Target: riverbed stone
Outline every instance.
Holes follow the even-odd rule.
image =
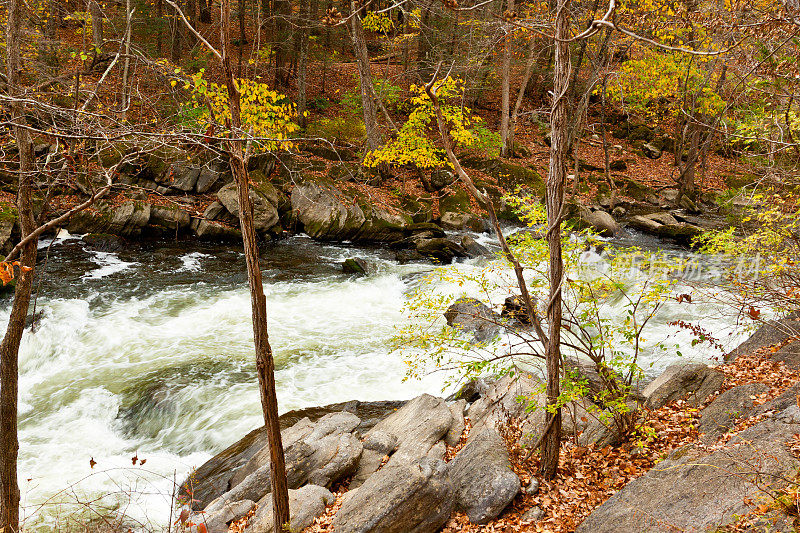
[[[720,390],[724,381],[724,374],[702,363],[677,363],[669,366],[663,373],[647,386],[643,392],[647,407],[651,409],[657,409],[668,403],[679,399],[686,398],[688,404],[695,406],[702,404],[710,395]]]
[[[310,484],[295,490],[289,489],[290,522],[289,531],[301,531],[312,524],[316,518],[324,513],[327,505],[333,503],[336,497],[327,489],[317,485]],[[258,502],[258,509],[249,526],[245,529],[245,533],[274,533],[274,521],[272,493],[269,493]]]
[[[124,236],[132,236],[139,235],[144,227],[148,224],[151,214],[151,207],[149,203],[136,201],[127,201],[114,208],[110,214],[110,219],[108,227],[108,232],[114,234]]]
[[[360,488],[347,494],[333,521],[334,530],[338,533],[432,533],[439,530],[449,518],[454,506],[453,485],[449,477],[447,464],[440,460],[423,457],[411,462],[398,462],[387,465],[369,478]]]
[[[259,232],[264,232],[276,225],[279,221],[279,217],[276,206],[270,202],[270,198],[256,189],[251,188],[249,195],[253,205],[253,225],[255,230]],[[217,192],[217,198],[233,216],[238,219],[239,215],[239,204],[237,187],[234,182],[225,186]]]
[[[619,232],[620,226],[609,213],[601,209],[597,209],[593,210],[582,206],[579,210],[579,218],[582,226],[591,228],[602,236],[612,237]]]
[[[428,394],[424,394],[412,400],[397,411],[380,422],[366,434],[366,440],[370,441],[376,432],[382,432],[395,435],[398,440],[396,451],[391,456],[390,463],[413,461],[428,454],[432,447],[446,435],[453,422],[453,416],[444,399],[432,396]]]
[[[177,229],[182,231],[188,229],[191,224],[191,216],[188,212],[177,207],[154,206],[151,206],[149,224],[151,225],[158,226],[175,231]]]
[[[416,251],[425,256],[443,264],[449,264],[456,258],[463,258],[468,257],[467,252],[457,243],[445,238],[440,238],[435,237],[431,238],[418,238],[414,241]]]
[[[632,481],[592,512],[586,520],[577,528],[576,533],[628,533],[659,532],[668,530],[689,531],[709,531],[733,522],[735,515],[747,514],[767,492],[774,493],[787,485],[800,467],[800,461],[784,446],[800,429],[800,412],[795,404],[784,411],[740,433],[721,449],[709,452],[698,446],[690,445],[675,451],[671,456],[644,475]]]
[[[241,233],[239,228],[228,224],[224,224],[216,221],[193,218],[191,227],[199,239],[228,241],[231,240],[241,240]]]
[[[471,342],[477,344],[484,343],[494,338],[500,330],[501,316],[477,299],[469,297],[462,297],[449,306],[444,315],[448,324],[462,332],[473,335]]]
[[[173,163],[170,169],[170,173],[172,180],[169,187],[185,192],[189,192],[194,191],[197,183],[200,172],[200,168],[194,165],[183,163]]]
[[[466,513],[472,524],[484,524],[497,517],[517,495],[520,489],[520,478],[513,472],[505,443],[497,430],[492,427],[487,427],[474,439],[470,440],[449,464],[449,473],[455,489],[456,505]]]
[[[453,420],[450,428],[445,436],[444,441],[448,446],[456,446],[459,442],[466,426],[466,423],[464,413],[467,402],[465,399],[459,399],[449,404],[448,407],[450,410]]]
[[[364,213],[357,203],[352,199],[345,196],[338,190],[326,185],[309,182],[295,187],[291,194],[291,207],[293,215],[311,238],[323,240],[341,240],[352,239],[356,236],[366,220]]]

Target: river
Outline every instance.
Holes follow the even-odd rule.
[[[110,509],[121,510],[146,529],[163,529],[168,522],[173,479],[181,482],[190,471],[261,423],[243,254],[236,246],[166,241],[133,243],[118,252],[94,251],[76,237],[42,242],[38,275],[37,321],[24,335],[20,355],[20,478],[23,512],[29,522],[46,531],[80,508],[84,517]],[[408,399],[423,392],[442,394],[443,375],[404,381],[405,367],[402,354],[391,352],[389,344],[396,326],[405,320],[402,309],[408,294],[422,274],[438,268],[426,263],[397,264],[393,253],[383,248],[320,244],[300,235],[262,247],[261,263],[268,302],[269,331],[276,358],[277,393],[281,411],[350,400]],[[354,277],[341,273],[341,261],[355,256],[368,258],[378,268],[370,276]],[[685,315],[685,308],[670,304],[652,325],[666,331],[668,322]],[[687,332],[678,334],[686,358],[709,359],[708,347],[691,348]],[[715,332],[733,325],[725,318],[710,318],[703,326]],[[674,354],[653,354],[654,368],[662,368],[675,359]],[[0,305],[0,322],[7,322],[11,299],[7,295]],[[459,269],[483,268],[485,258],[461,263]],[[457,294],[463,288],[443,285],[440,290]],[[738,333],[725,339],[732,346],[741,339]],[[643,240],[629,233],[626,239]]]

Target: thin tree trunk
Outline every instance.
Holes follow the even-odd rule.
[[[125,55],[123,70],[122,85],[122,104],[121,106],[124,118],[127,114],[128,104],[130,94],[128,85],[129,83],[130,61],[130,51],[132,27],[132,18],[130,0],[126,0],[126,27],[124,51]]]
[[[514,107],[509,120],[508,144],[513,145],[515,137],[515,133],[517,121],[524,97],[525,91],[533,71],[533,67],[536,61],[535,50],[535,40],[532,36],[529,41],[526,63],[526,67],[520,87],[517,96]]]
[[[513,26],[506,24],[506,33],[504,45],[501,78],[501,114],[500,118],[501,154],[504,157],[508,156],[510,150],[509,141],[510,133],[509,129],[510,123],[510,116],[509,112],[510,104],[510,75],[511,49],[513,30]],[[513,13],[515,5],[513,0],[508,0],[508,12]]]
[[[233,139],[228,142],[231,169],[236,183],[240,210],[240,222],[250,290],[257,370],[262,407],[270,450],[270,468],[275,532],[283,531],[290,519],[288,491],[284,455],[279,424],[272,351],[268,337],[266,303],[259,263],[257,241],[253,223],[253,205],[249,193],[250,188],[242,141]],[[230,25],[230,9],[229,0],[222,0],[221,15],[221,26],[222,64],[229,96],[231,117],[229,126],[233,136],[239,135],[241,129],[240,106],[240,95],[234,80],[228,49]]]
[[[546,311],[549,337],[546,349],[547,385],[546,431],[541,444],[541,472],[545,479],[552,479],[556,476],[559,459],[561,428],[561,411],[557,404],[560,393],[560,338],[562,315],[562,285],[564,271],[561,242],[561,226],[566,174],[566,159],[569,141],[569,82],[570,68],[569,45],[565,42],[569,37],[569,0],[558,0],[555,27],[554,95],[551,116],[551,143],[549,168],[546,186],[546,200],[548,224],[547,238],[549,254],[549,264],[548,273],[550,293]]]
[[[302,4],[300,14],[300,37],[298,75],[298,90],[297,107],[300,126],[304,129],[307,125],[307,76],[308,62],[309,40],[309,29],[310,19],[316,16],[316,1],[311,5],[307,1]]]
[[[367,139],[367,145],[370,150],[378,149],[383,143],[382,136],[378,128],[376,102],[365,38],[361,24],[361,20],[357,14],[356,2],[351,0],[351,14],[348,21],[348,26],[359,73],[364,121]]]
[[[100,54],[102,52],[103,38],[103,18],[99,3],[97,0],[90,0],[90,12],[92,20],[92,31],[93,45],[96,54]]]
[[[38,239],[34,238],[22,248],[21,267],[16,283],[14,298],[5,336],[0,344],[0,531],[18,532],[19,528],[19,507],[20,495],[17,476],[18,440],[18,354],[30,302]],[[17,204],[22,238],[34,230],[34,220],[31,203],[31,186],[33,166],[33,142],[29,132],[25,127],[24,110],[21,104],[12,101],[9,106],[13,131],[19,154],[19,170]],[[22,0],[11,0],[8,9],[6,39],[8,88],[11,95],[19,93],[18,86],[21,67]]]

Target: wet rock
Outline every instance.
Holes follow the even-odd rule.
[[[401,462],[410,462],[427,455],[433,446],[445,436],[453,423],[453,415],[444,400],[427,394],[423,394],[409,402],[400,409],[380,422],[366,434],[366,441],[371,441],[373,433],[381,432],[393,435],[398,439],[396,451],[391,456],[390,463]]]
[[[494,338],[500,330],[501,317],[496,313],[477,299],[466,297],[462,297],[448,307],[444,315],[449,325],[465,333],[473,333],[472,343],[484,343]]]
[[[431,533],[439,530],[449,518],[454,506],[453,487],[448,474],[447,464],[440,460],[424,457],[412,462],[399,462],[387,465],[369,478],[358,490],[348,493],[333,521],[334,530],[339,533]]]
[[[449,473],[455,489],[456,503],[457,507],[465,511],[471,523],[484,524],[497,517],[520,491],[520,478],[513,472],[505,443],[495,428],[487,427],[475,438],[470,440],[449,464]]]
[[[111,211],[108,227],[108,232],[114,234],[125,236],[133,236],[141,234],[143,228],[148,224],[151,213],[151,206],[147,203],[132,201],[128,201],[118,206]]]
[[[475,241],[475,239],[468,235],[462,235],[460,245],[468,255],[468,256],[473,258],[482,257],[494,257],[494,254],[485,247]]]
[[[680,222],[676,224],[666,224],[662,225],[657,228],[657,235],[677,240],[686,244],[690,244],[694,238],[703,233],[702,228],[685,222]]]
[[[241,240],[241,233],[238,227],[209,220],[197,219],[193,219],[192,223],[192,227],[197,237],[202,239],[227,241],[232,240]]]
[[[580,225],[583,227],[589,227],[593,229],[600,235],[608,237],[612,237],[618,233],[620,228],[619,225],[610,214],[605,211],[599,209],[593,210],[582,206],[579,211]]]
[[[668,366],[665,372],[648,385],[643,392],[646,399],[646,405],[651,409],[657,409],[670,402],[687,397],[687,402],[691,405],[696,406],[702,403],[712,394],[721,388],[724,380],[724,374],[701,363],[681,363]]]
[[[289,526],[289,531],[301,531],[313,524],[314,520],[325,512],[326,506],[335,500],[334,495],[326,488],[312,484],[304,486],[296,490],[289,490],[290,521]],[[274,520],[272,494],[270,493],[258,502],[258,510],[252,520],[251,525],[244,531],[248,533],[274,533]]]
[[[276,205],[272,203],[268,197],[255,188],[251,188],[249,195],[253,205],[253,221],[254,229],[258,232],[264,232],[276,225],[279,221],[279,216],[277,210]],[[239,218],[239,205],[237,187],[234,182],[225,186],[217,192],[217,197],[219,201],[233,217]]]
[[[516,322],[525,325],[530,325],[530,319],[527,311],[527,307],[521,295],[507,296],[502,307],[501,313],[501,317],[509,321]],[[533,305],[535,309],[535,301]]]
[[[415,246],[416,251],[422,255],[444,264],[449,264],[456,258],[463,258],[468,257],[467,252],[458,244],[445,238],[421,238],[416,241]]]
[[[737,515],[744,515],[753,508],[746,502],[758,502],[765,493],[775,493],[785,486],[800,466],[800,462],[790,454],[784,445],[800,428],[800,412],[795,405],[771,418],[764,421],[734,437],[724,448],[711,452],[692,446],[681,448],[646,474],[632,481],[594,511],[577,529],[577,533],[626,533],[659,532],[668,528],[683,531],[708,531],[731,523]]]
[[[347,274],[366,275],[371,269],[370,264],[365,260],[361,258],[347,258],[342,264],[342,269],[343,273]]]
[[[90,233],[82,237],[82,240],[90,249],[103,252],[117,252],[125,248],[125,240],[118,236],[109,234],[97,233]]]
[[[480,232],[484,231],[485,225],[483,219],[478,216],[471,213],[457,212],[444,212],[440,219],[442,227],[446,229],[457,230],[471,230],[476,232]]]
[[[295,187],[291,195],[291,205],[293,214],[309,236],[316,239],[327,240],[342,240],[355,238],[366,219],[360,207],[353,201],[342,197],[341,193],[328,186],[315,183],[307,183]]]
[[[233,226],[238,225],[238,221],[234,216],[229,213],[222,203],[218,201],[214,201],[203,211],[203,219],[220,222]]]
[[[176,229],[185,230],[189,228],[191,224],[191,215],[187,212],[176,207],[172,207],[152,206],[149,222],[150,225],[158,226],[175,231]]]
[[[722,393],[702,411],[698,431],[705,434],[707,441],[713,441],[733,427],[739,418],[748,416],[754,405],[754,396],[769,390],[769,386],[762,383],[751,383],[734,387]]]

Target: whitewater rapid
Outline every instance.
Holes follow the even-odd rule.
[[[76,239],[60,238],[50,248],[47,263],[40,266],[41,284],[34,327],[24,334],[20,354],[20,477],[24,515],[43,532],[90,500],[98,507],[126,502],[125,514],[144,529],[160,530],[167,526],[174,479],[179,484],[191,470],[262,423],[254,366],[249,295],[246,286],[243,257],[238,248],[197,244],[144,243],[118,251],[93,251]],[[407,399],[424,392],[442,395],[445,376],[434,374],[420,380],[404,380],[406,369],[402,354],[390,350],[390,339],[405,319],[403,307],[420,277],[441,268],[425,263],[397,264],[389,250],[323,245],[301,236],[267,246],[261,254],[268,305],[269,333],[276,359],[277,394],[281,411],[351,400]],[[365,257],[375,265],[375,272],[363,278],[341,274],[341,262],[349,257]],[[441,294],[482,296],[475,287],[440,281],[436,288]],[[669,304],[653,327],[662,329],[686,310]],[[696,310],[710,315],[706,327],[718,331],[733,326],[710,308]],[[660,369],[676,359],[674,354],[653,352],[645,363]],[[486,259],[462,262],[456,268],[468,273],[487,267]],[[702,347],[683,350],[686,358],[708,359]],[[0,324],[8,321],[9,297],[0,306]],[[678,333],[675,341],[689,345],[688,333]],[[606,309],[611,317],[618,309]]]

